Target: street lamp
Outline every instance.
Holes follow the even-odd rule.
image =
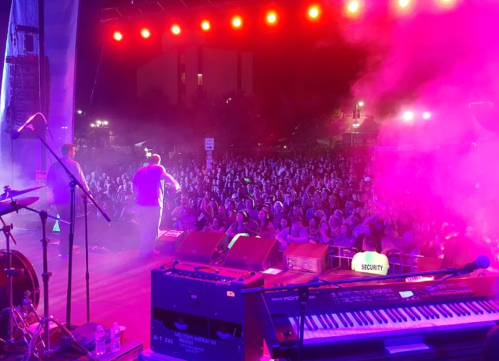
[[[363,107],[364,106],[364,102],[363,101],[359,101],[358,104],[359,107]]]

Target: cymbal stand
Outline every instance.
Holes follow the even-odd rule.
[[[17,329],[23,333],[24,342],[28,345],[28,341],[27,332],[31,336],[29,331],[26,326],[24,319],[18,309],[13,306],[13,277],[22,273],[22,269],[17,271],[12,267],[12,260],[10,248],[10,240],[17,244],[15,239],[11,232],[13,225],[7,225],[4,221],[2,217],[0,217],[1,222],[3,225],[2,230],[5,236],[6,242],[6,249],[7,265],[4,271],[7,276],[8,289],[7,287],[9,306],[0,312],[2,313],[8,313],[8,319],[9,317],[7,332],[7,338],[1,341],[6,345],[15,345],[15,334],[14,330]]]
[[[46,211],[38,211],[29,209],[38,213],[39,213],[42,224],[43,240],[42,238],[43,258],[43,274],[42,274],[44,294],[44,316],[39,323],[31,339],[27,352],[22,359],[29,360],[31,356],[34,356],[41,360],[45,356],[49,356],[56,351],[50,347],[50,337],[49,333],[50,327],[50,322],[56,324],[59,329],[61,329],[72,342],[72,344],[90,360],[94,361],[95,360],[87,349],[76,339],[72,333],[57,320],[49,314],[49,280],[52,275],[52,273],[48,271],[48,246],[49,240],[46,236],[46,226],[48,215]],[[43,329],[43,352],[37,355],[38,351],[36,346],[42,332]]]

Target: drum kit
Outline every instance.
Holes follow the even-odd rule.
[[[25,351],[22,360],[28,360],[33,357],[40,360],[56,351],[50,345],[50,323],[55,324],[79,350],[91,360],[94,359],[81,343],[77,341],[70,331],[49,314],[48,284],[51,274],[48,270],[47,249],[49,241],[46,236],[46,224],[47,218],[52,218],[69,225],[67,221],[50,215],[45,211],[39,211],[28,207],[40,199],[36,197],[16,198],[22,195],[45,187],[43,186],[31,188],[19,191],[11,190],[9,186],[4,186],[4,193],[0,195],[0,212],[1,230],[4,234],[6,245],[5,250],[0,250],[0,277],[0,292],[8,297],[0,297],[0,355],[2,350],[16,352],[19,346],[25,345],[19,349]],[[15,250],[11,250],[10,242],[18,243],[12,234],[13,224],[7,225],[1,217],[17,211],[24,209],[40,214],[43,236],[42,242],[43,248],[43,272],[42,276],[44,293],[44,315],[41,319],[36,311],[40,297],[40,289],[38,279],[33,266],[23,254]],[[39,323],[33,332],[33,323]]]

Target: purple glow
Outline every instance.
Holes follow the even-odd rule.
[[[431,118],[431,113],[429,112],[424,112],[423,115],[423,119],[426,119],[427,120]]]

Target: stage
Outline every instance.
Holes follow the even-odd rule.
[[[138,249],[129,249],[120,252],[114,251],[105,254],[101,253],[89,252],[90,298],[90,321],[101,324],[109,328],[114,321],[126,327],[126,338],[143,342],[145,350],[149,347],[150,324],[151,270],[173,260],[174,256],[162,254],[145,258],[138,258]],[[50,313],[58,320],[64,323],[66,319],[66,302],[68,271],[68,259],[58,257],[58,233],[49,234],[48,261],[49,270],[52,274],[49,284]],[[71,327],[82,325],[86,322],[85,257],[83,238],[79,234],[74,242],[80,246],[78,254],[73,255],[73,271]],[[39,315],[43,315],[42,252],[41,235],[39,231],[21,230],[14,228],[13,233],[17,240],[17,245],[12,244],[11,248],[21,253],[33,264],[40,287],[40,301],[37,308]],[[276,275],[265,274],[265,285],[270,286],[283,284],[307,282],[318,274],[284,271]],[[355,277],[371,277],[348,270],[329,270],[319,276],[323,279],[331,280]],[[120,239],[108,239],[108,245],[111,250],[119,249]],[[0,249],[5,249],[5,238],[0,239]]]

